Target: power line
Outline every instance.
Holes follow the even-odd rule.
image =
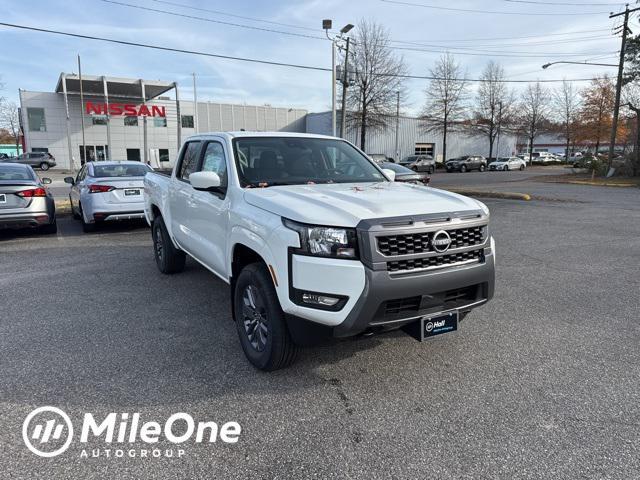
[[[229,60],[246,62],[301,69],[317,71],[330,72],[332,68],[272,61],[204,52],[140,43],[109,38],[74,33],[29,26],[0,22],[0,26],[23,30],[52,34],[105,42],[123,45],[180,53],[217,58]],[[524,80],[500,80],[499,83],[528,83],[532,82],[551,83],[555,83],[564,81],[577,82],[591,81],[599,77],[593,77],[591,78],[560,79]],[[373,74],[379,76],[426,80],[444,80],[440,77],[415,75],[380,74]],[[488,82],[484,79],[475,79],[466,78],[453,80],[465,80],[469,82]]]
[[[181,17],[196,20],[208,22],[219,23],[231,26],[269,32],[315,39],[326,40],[325,37],[288,32],[278,30],[220,21],[204,17],[189,15],[158,9],[131,4],[114,0],[100,0],[106,3],[129,7],[147,11]],[[539,58],[551,55],[562,57],[575,57],[584,56],[584,53],[528,52],[517,52],[505,53],[498,51],[494,51],[463,47],[459,47],[454,50],[468,50],[472,53],[461,51],[450,51],[459,55],[508,57],[515,58],[521,57],[534,58]],[[430,53],[444,53],[449,50],[434,50],[391,46],[390,49],[412,51]],[[442,46],[432,44],[431,48],[442,48]]]
[[[609,3],[587,3],[565,2],[550,2],[530,0],[503,0],[503,1],[511,3],[535,4],[540,5],[545,5],[568,6],[623,6],[625,2]]]
[[[571,13],[567,12],[561,13],[548,13],[526,12],[515,12],[497,11],[479,10],[437,6],[418,3],[407,2],[398,0],[381,0],[382,2],[406,6],[419,7],[438,10],[486,14],[513,15],[536,16],[568,16],[606,14],[611,12],[579,12]]]
[[[154,2],[178,7],[220,15],[247,20],[264,23],[285,27],[300,29],[317,32],[319,29],[306,26],[292,24],[273,21],[259,18],[240,15],[225,12],[217,10],[213,10],[199,7],[196,7],[185,4],[163,0],[153,0]]]
[[[291,32],[241,24],[207,18],[173,12],[137,5],[111,0],[101,0],[103,2],[142,10],[171,15],[184,18],[231,26],[248,29],[273,33],[277,33],[292,36],[315,39],[326,40],[326,38],[319,35],[317,36],[306,34]]]
[[[541,41],[509,42],[508,44],[502,43],[474,43],[473,47],[494,47],[509,48],[513,46],[528,46],[551,45],[563,44],[580,43],[597,41],[601,41],[605,39],[612,39],[611,35],[599,35],[595,36],[577,37],[571,39],[558,39]],[[433,46],[423,42],[413,41],[391,40],[392,43],[397,43],[405,45],[424,46]],[[448,42],[435,41],[437,47],[448,47]],[[461,45],[450,47],[451,48],[460,48],[464,49],[467,48]]]
[[[610,29],[593,29],[589,30],[586,30],[562,33],[551,33],[535,35],[511,37],[470,38],[466,39],[459,39],[439,40],[444,43],[457,42],[473,42],[480,41],[503,40],[525,39],[532,38],[545,38],[549,36],[559,36],[579,34],[585,33],[602,32],[610,32]]]

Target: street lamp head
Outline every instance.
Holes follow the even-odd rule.
[[[547,69],[551,64],[552,63],[549,63],[542,65],[542,69]]]
[[[330,30],[332,27],[332,20],[330,19],[324,19],[322,22],[322,28],[326,30]]]
[[[345,34],[349,32],[350,30],[354,28],[354,25],[350,24],[347,24],[342,28],[340,32],[343,34]]]

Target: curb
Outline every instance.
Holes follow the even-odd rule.
[[[455,189],[442,188],[445,190],[464,195],[475,197],[493,198],[502,199],[506,199],[526,201],[530,201],[532,198],[532,196],[528,194],[515,192],[503,192],[489,191],[479,190]]]
[[[609,182],[601,183],[595,183],[588,181],[573,180],[569,180],[565,182],[556,182],[559,183],[563,183],[581,185],[596,186],[615,187],[626,188],[633,187],[637,187],[637,185],[633,183],[607,183]]]

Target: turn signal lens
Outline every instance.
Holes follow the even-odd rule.
[[[25,190],[15,193],[19,196],[25,198],[40,197],[44,197],[48,194],[47,193],[45,189],[41,187],[37,187],[39,188]]]

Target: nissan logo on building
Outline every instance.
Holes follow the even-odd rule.
[[[431,243],[435,251],[439,253],[443,253],[448,250],[452,242],[450,235],[444,230],[440,230],[435,233],[431,239]]]

